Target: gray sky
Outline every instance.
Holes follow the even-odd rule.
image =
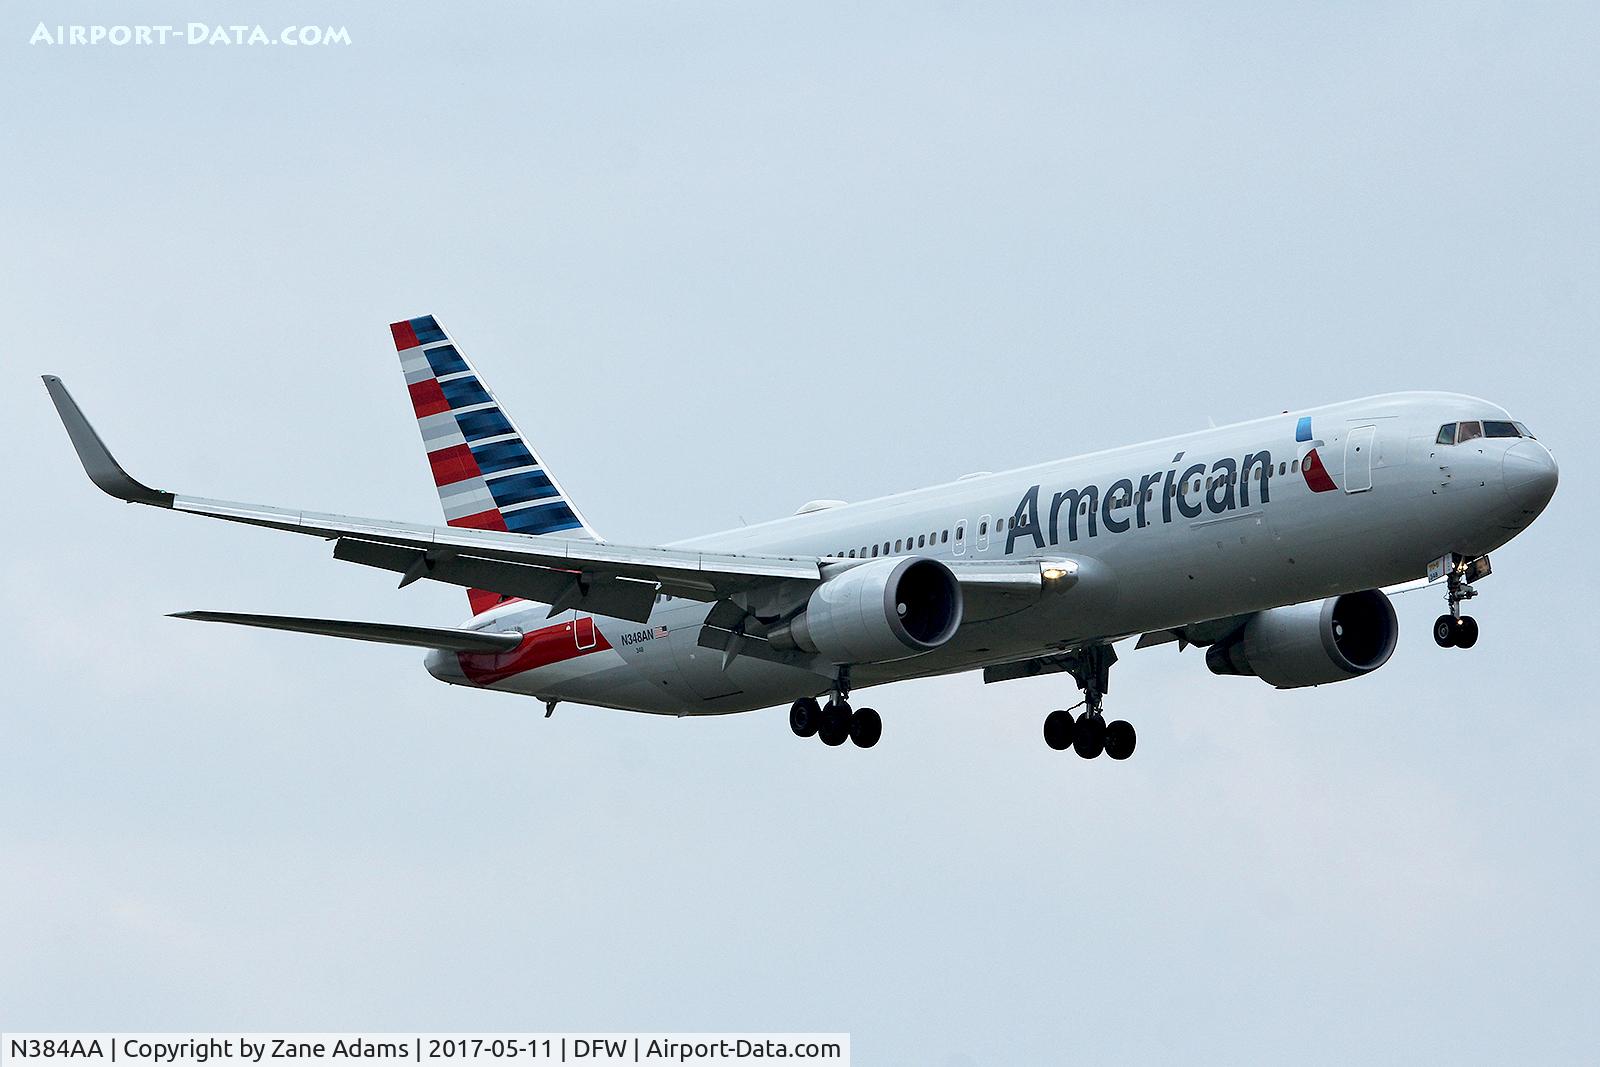
[[[11,433],[0,573],[6,700],[0,719],[0,1024],[14,1028],[852,1030],[860,1063],[966,1064],[1086,1059],[1564,1061],[1593,1055],[1599,738],[1592,698],[1594,473],[1585,462],[1600,333],[1600,16],[1592,5],[1161,5],[462,4],[399,14],[356,3],[12,3],[0,21],[0,296],[8,329],[0,412]],[[854,498],[1392,388],[1456,388],[1501,402],[1557,450],[1564,481],[1546,517],[1502,552],[1474,607],[1485,636],[1471,654],[1435,649],[1427,633],[1443,597],[1401,597],[1402,644],[1390,666],[1363,681],[1290,694],[1207,673],[1197,653],[1124,652],[1108,705],[1141,731],[1136,759],[1087,763],[1042,745],[1043,713],[1077,700],[1069,681],[985,685],[972,675],[869,691],[886,733],[872,753],[796,741],[779,710],[704,721],[637,716],[444,688],[426,676],[415,652],[166,621],[165,612],[206,607],[453,625],[467,610],[461,593],[334,563],[324,545],[114,504],[84,482],[36,375],[61,373],[136,477],[181,491],[422,521],[438,513],[385,323],[431,311],[456,335],[603,533],[620,541],[661,541],[784,514],[811,497]],[[350,48],[48,48],[26,44],[37,21],[348,25]]]

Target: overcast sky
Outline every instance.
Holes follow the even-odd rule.
[[[1600,935],[1592,465],[1600,310],[1600,12],[1591,4],[1290,5],[458,4],[396,14],[358,3],[8,3],[0,11],[0,248],[6,520],[1,528],[0,1025],[13,1029],[850,1030],[859,1063],[991,1064],[1104,1059],[1560,1062],[1592,1057]],[[334,563],[325,544],[115,504],[84,481],[37,376],[60,373],[135,476],[183,492],[426,522],[438,509],[385,323],[430,312],[452,331],[605,536],[652,543],[778,516],[815,497],[856,498],[1373,392],[1450,387],[1502,403],[1557,451],[1563,483],[1545,517],[1499,553],[1474,609],[1484,636],[1471,653],[1436,649],[1427,632],[1443,595],[1400,597],[1402,643],[1386,669],[1353,683],[1288,693],[1207,672],[1197,652],[1123,650],[1107,707],[1140,730],[1134,760],[1085,762],[1041,743],[1043,714],[1078,698],[1060,678],[985,686],[973,675],[870,690],[886,731],[872,752],[796,740],[781,709],[703,721],[639,716],[442,687],[414,651],[170,621],[165,612],[209,608],[455,625],[467,612],[461,591]],[[37,22],[348,26],[349,48],[68,48],[27,44]]]

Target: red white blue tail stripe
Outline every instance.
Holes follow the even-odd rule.
[[[447,524],[453,526],[599,540],[480,377],[431,315],[390,324]],[[472,597],[475,611],[498,599],[492,594]]]

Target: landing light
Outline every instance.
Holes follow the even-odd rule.
[[[1056,564],[1047,564],[1042,567],[1041,572],[1043,579],[1047,581],[1055,581],[1067,576],[1069,571],[1065,566]]]

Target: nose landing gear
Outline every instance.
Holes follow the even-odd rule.
[[[1066,668],[1083,692],[1085,710],[1074,719],[1070,709],[1055,710],[1046,717],[1043,730],[1046,743],[1050,748],[1061,751],[1071,747],[1081,758],[1092,759],[1103,753],[1115,760],[1125,760],[1133,754],[1137,742],[1135,727],[1123,720],[1105,721],[1102,712],[1103,697],[1109,686],[1109,669],[1116,660],[1116,653],[1110,645],[1097,645],[1073,651],[1065,657]]]
[[[1439,647],[1468,649],[1476,644],[1479,634],[1478,624],[1473,617],[1462,614],[1461,604],[1479,594],[1469,583],[1489,573],[1489,562],[1486,556],[1470,561],[1454,561],[1446,572],[1448,613],[1437,618],[1433,626],[1433,636]]]

